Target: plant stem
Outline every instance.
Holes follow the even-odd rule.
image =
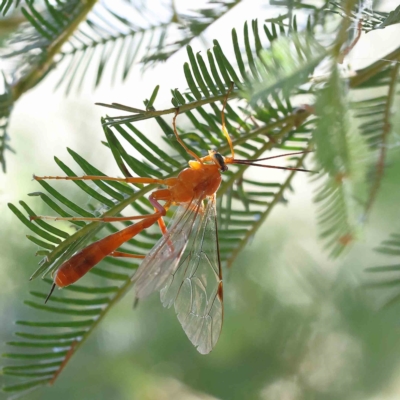
[[[132,116],[120,117],[110,117],[106,118],[109,122],[104,123],[109,126],[118,125],[122,123],[136,122],[137,121],[153,118],[169,114],[175,114],[177,108],[175,107],[162,110],[143,110],[143,112],[132,111],[136,114]],[[226,93],[218,95],[212,96],[198,100],[188,103],[179,106],[179,112],[182,113],[198,108],[204,105],[210,104],[219,101],[223,102],[226,97]],[[117,109],[122,109],[121,106],[115,103],[109,104],[99,103],[95,103],[98,105],[110,108]],[[228,99],[232,99],[239,96],[239,91],[232,91],[228,97]],[[128,111],[130,107],[122,106],[122,107],[128,108],[123,111]]]

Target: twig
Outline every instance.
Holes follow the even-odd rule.
[[[176,111],[176,107],[174,107],[162,110],[143,110],[116,103],[107,104],[105,103],[95,103],[96,105],[125,111],[133,113],[134,115],[115,117],[105,117],[106,121],[104,125],[112,126],[124,123],[134,122],[138,121],[175,113]],[[183,113],[199,107],[205,105],[214,103],[218,101],[223,101],[226,97],[226,93],[209,97],[184,104],[179,106],[180,113]],[[227,98],[232,99],[240,96],[238,91],[233,91]]]

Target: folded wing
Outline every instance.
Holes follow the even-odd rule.
[[[161,300],[164,307],[174,306],[178,319],[188,337],[200,353],[205,354],[209,353],[215,345],[221,332],[223,316],[223,301],[222,278],[218,241],[215,201],[214,197],[206,200],[206,207],[202,205],[202,199],[195,199],[182,210],[177,212],[168,229],[168,235],[162,238],[144,260],[135,276],[137,297],[142,298],[156,290],[160,290]]]
[[[193,199],[191,202],[179,207],[177,211],[173,216],[168,228],[168,234],[163,236],[150,251],[142,262],[134,277],[136,293],[136,298],[143,298],[156,291],[161,290],[164,286],[170,275],[174,273],[178,266],[182,255],[187,246],[190,237],[193,231],[196,231],[199,223],[202,210],[202,199]]]

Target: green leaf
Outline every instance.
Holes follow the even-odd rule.
[[[149,109],[151,109],[153,106],[155,100],[157,96],[160,87],[158,84],[154,89],[150,98],[149,102],[148,102],[146,107]]]
[[[33,388],[34,387],[41,386],[47,384],[49,381],[49,379],[43,379],[39,380],[31,381],[15,385],[9,386],[5,386],[1,389],[5,392],[18,392]]]

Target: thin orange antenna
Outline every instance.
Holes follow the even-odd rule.
[[[223,105],[221,112],[222,127],[222,131],[228,142],[231,151],[232,157],[233,159],[234,157],[234,151],[232,141],[228,132],[226,128],[224,111],[225,111],[226,106],[228,98],[234,87],[234,82],[232,82],[230,87],[226,95],[224,100]]]
[[[202,164],[200,157],[188,148],[180,137],[177,131],[176,126],[176,119],[179,113],[179,108],[177,108],[175,114],[173,118],[173,130],[177,140],[185,150],[188,154],[189,154],[195,159]]]

